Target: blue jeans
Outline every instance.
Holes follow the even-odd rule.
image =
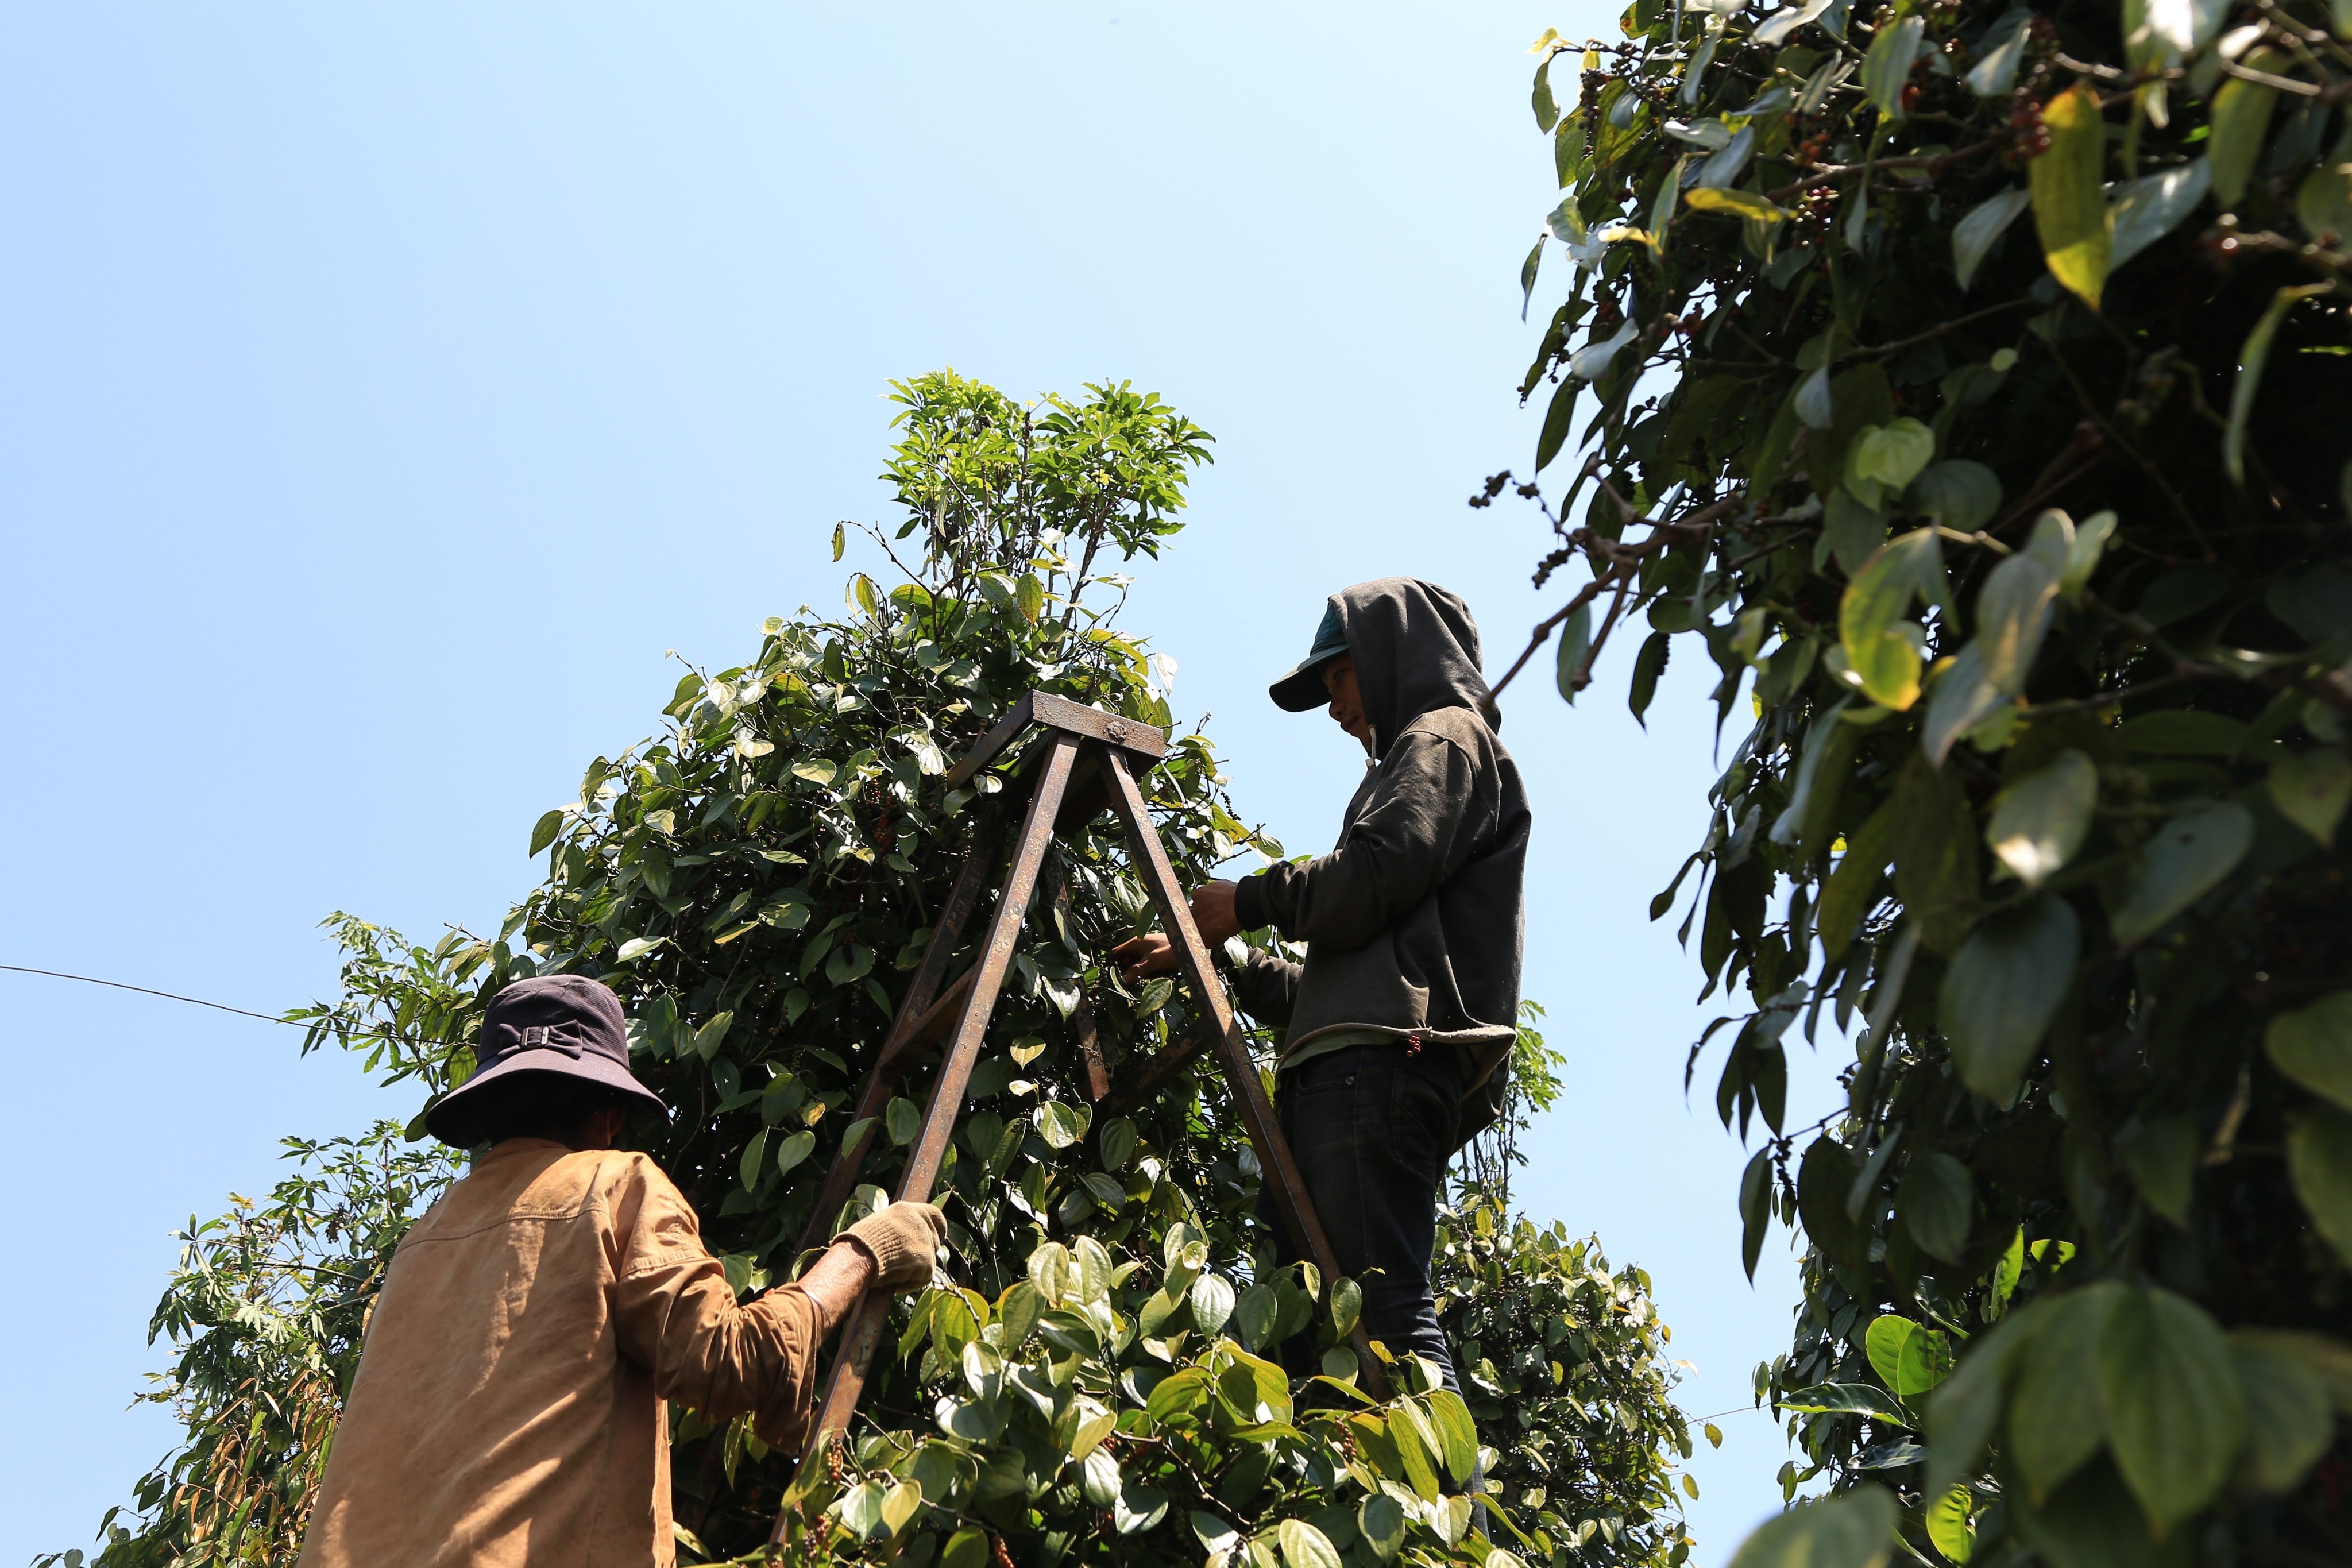
[[[1461,1101],[1460,1069],[1451,1048],[1426,1047],[1409,1057],[1403,1045],[1378,1044],[1349,1047],[1314,1058],[1280,1079],[1276,1107],[1282,1130],[1341,1272],[1360,1283],[1365,1328],[1394,1354],[1419,1353],[1442,1368],[1445,1386],[1459,1390],[1446,1342],[1434,1311],[1430,1274],[1439,1188],[1454,1144]],[[1269,1195],[1261,1197],[1257,1215],[1275,1236],[1277,1263],[1286,1265],[1297,1257]],[[1313,1361],[1310,1337],[1303,1333],[1283,1350],[1285,1363]]]

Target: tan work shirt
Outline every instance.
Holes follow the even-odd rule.
[[[590,1568],[674,1563],[666,1399],[677,1398],[713,1423],[751,1411],[759,1435],[778,1447],[794,1447],[810,1415],[819,1318],[811,1300],[791,1285],[742,1307],[699,1237],[697,1215],[673,1184],[644,1155],[516,1138],[498,1144],[420,1220],[397,1250],[373,1315],[300,1560],[303,1568]]]

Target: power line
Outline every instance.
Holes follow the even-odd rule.
[[[300,1022],[273,1015],[267,1015],[207,1000],[91,976],[10,964],[0,964],[0,970],[61,979],[124,990],[203,1006],[243,1016],[282,1025],[292,1025]]]
[[[205,1007],[241,1016],[287,1026],[310,1027],[315,1021],[260,1013],[205,999],[92,976],[13,964],[0,964],[0,972],[10,972],[59,979],[117,989]],[[414,1047],[435,1043],[379,1030],[340,1036],[343,1040],[384,1039]]]

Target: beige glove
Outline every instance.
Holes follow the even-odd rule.
[[[946,1235],[946,1222],[941,1210],[929,1204],[901,1201],[862,1221],[833,1238],[835,1243],[849,1242],[863,1250],[876,1265],[876,1287],[899,1293],[912,1291],[930,1284],[938,1249]]]

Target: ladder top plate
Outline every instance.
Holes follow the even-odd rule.
[[[1102,742],[1153,761],[1167,755],[1166,733],[1159,728],[1045,692],[1034,690],[1024,696],[947,774],[943,783],[950,789],[967,784],[978,772],[993,763],[1023,731],[1033,725],[1057,729]]]

